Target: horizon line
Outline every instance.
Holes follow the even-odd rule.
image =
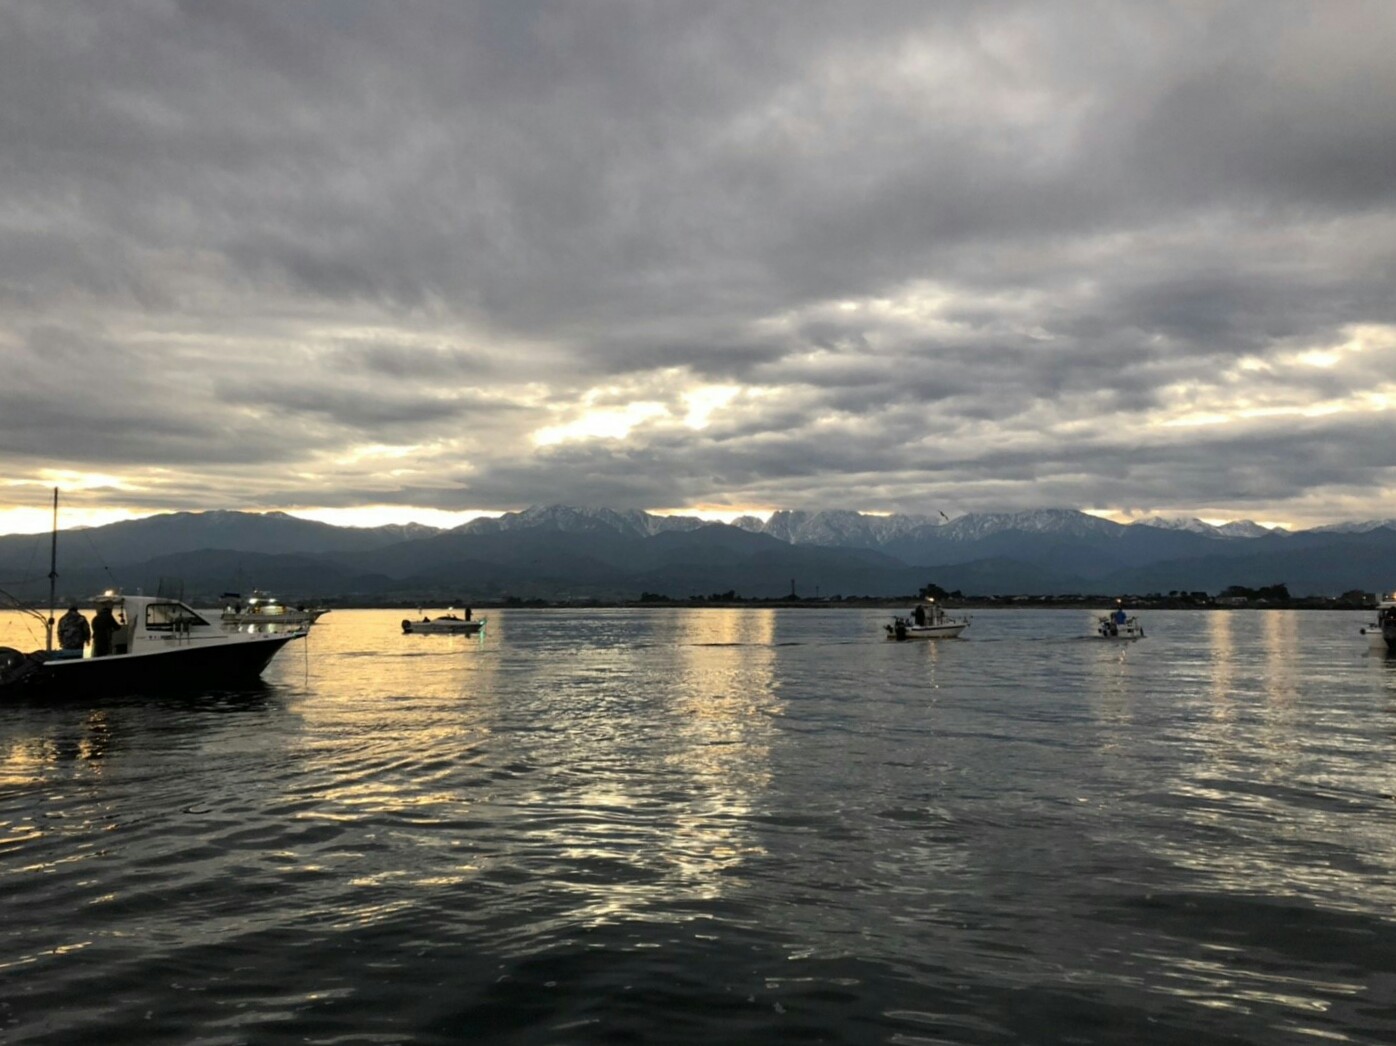
[[[507,510],[452,510],[374,505],[351,508],[213,508],[148,510],[60,508],[60,531],[88,530],[125,522],[134,522],[164,515],[230,513],[249,515],[277,515],[349,529],[369,530],[387,526],[421,526],[441,531],[453,529],[478,519],[517,515],[531,510],[558,507],[585,511],[596,506],[580,506],[552,503]],[[1288,521],[1256,520],[1251,518],[1225,519],[1219,516],[1155,513],[1134,515],[1115,510],[1070,508],[1058,506],[1027,509],[974,511],[948,515],[942,511],[920,513],[852,510],[857,516],[877,518],[904,516],[951,522],[973,515],[1022,515],[1045,511],[1074,512],[1126,526],[1158,520],[1195,520],[1213,528],[1247,522],[1271,531],[1292,532],[1345,523],[1368,523],[1376,520],[1341,520],[1298,528]],[[759,509],[667,508],[637,510],[658,518],[693,518],[729,524],[740,518],[754,517],[767,524],[778,512],[820,513],[830,509]],[[51,507],[0,509],[0,536],[37,536],[51,533],[52,511]],[[62,524],[64,515],[70,520],[75,514],[80,520]]]

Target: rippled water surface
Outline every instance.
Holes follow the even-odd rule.
[[[1081,611],[981,611],[962,641],[885,643],[877,610],[492,611],[484,640],[400,635],[398,611],[335,611],[273,662],[258,690],[0,709],[0,1041],[8,1043],[1247,1043],[1396,1042],[1396,662],[1368,652],[1359,614],[1275,611],[1146,613],[1149,638],[1131,646],[1087,639],[1093,617]],[[25,619],[0,617],[0,645],[33,646]]]

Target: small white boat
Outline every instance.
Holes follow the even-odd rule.
[[[957,638],[969,624],[968,618],[956,619],[946,614],[943,608],[932,601],[916,605],[908,616],[896,616],[892,622],[884,626],[888,639],[898,641],[925,639]]]
[[[307,634],[304,630],[265,634],[230,631],[178,600],[164,597],[130,596],[109,592],[95,599],[98,613],[91,626],[92,638],[82,650],[21,652],[0,647],[0,694],[6,697],[32,694],[48,697],[99,696],[172,689],[207,689],[254,681],[282,646]]]
[[[424,616],[419,622],[404,618],[401,623],[403,634],[430,634],[475,635],[484,630],[486,618],[474,619],[467,608],[464,618],[450,612],[434,619]]]
[[[322,607],[287,606],[269,594],[255,589],[252,595],[244,605],[236,593],[225,593],[224,598],[231,598],[237,601],[226,606],[221,615],[221,620],[225,626],[236,628],[247,626],[270,625],[308,627],[330,610]]]
[[[1388,593],[1383,595],[1377,605],[1375,621],[1370,622],[1361,629],[1361,634],[1366,635],[1372,648],[1396,653],[1396,593]]]
[[[1097,626],[1097,635],[1101,638],[1112,640],[1137,640],[1145,637],[1144,629],[1137,617],[1130,616],[1121,608],[1117,608],[1114,612],[1099,618]]]

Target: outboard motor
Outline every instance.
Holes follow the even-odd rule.
[[[13,648],[0,647],[0,688],[21,684],[28,678],[36,673],[45,658],[42,654],[29,655]]]

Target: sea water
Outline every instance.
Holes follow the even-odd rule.
[[[401,635],[401,611],[334,611],[271,663],[261,687],[57,705],[0,704],[0,1043],[1303,1043],[1396,1041],[1396,663],[1369,650],[1359,614],[1285,611],[1145,612],[1146,639],[1132,644],[1093,639],[1094,615],[1065,609],[979,611],[962,640],[892,643],[882,638],[888,611],[828,609],[490,610],[484,638]],[[0,619],[0,645],[34,646],[31,619]]]

